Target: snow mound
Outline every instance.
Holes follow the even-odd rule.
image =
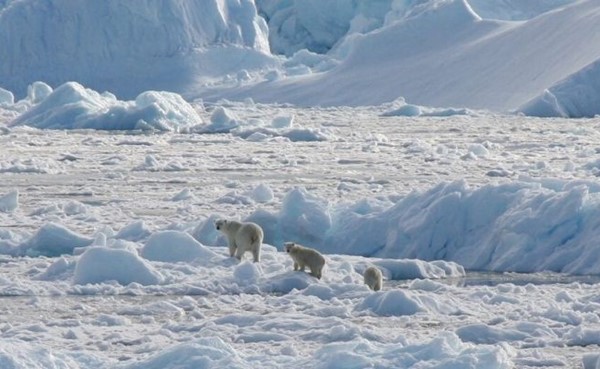
[[[236,282],[240,285],[245,285],[256,284],[259,280],[263,273],[259,265],[255,263],[247,261],[243,261],[235,267],[233,272],[233,276]]]
[[[357,306],[357,310],[369,310],[378,315],[383,316],[392,316],[413,315],[425,309],[418,299],[409,295],[409,292],[397,290],[391,290],[393,291],[380,292],[369,295]]]
[[[497,344],[501,342],[523,340],[527,338],[529,334],[515,330],[509,330],[486,325],[484,324],[474,324],[461,327],[455,331],[462,341],[467,342],[471,342],[479,344]]]
[[[146,262],[137,255],[127,250],[121,249],[114,249],[102,247],[91,247],[82,254],[76,264],[74,275],[74,284],[93,284],[114,281],[122,285],[127,285],[131,283],[137,283],[143,285],[149,285],[160,284],[164,278],[150,264]]]
[[[303,290],[310,286],[314,281],[315,278],[306,273],[288,272],[271,279],[261,286],[261,291],[276,294],[287,294],[294,290]]]
[[[152,233],[143,221],[136,221],[132,223],[125,226],[116,233],[115,238],[118,239],[122,239],[132,241],[138,241],[148,236]]]
[[[132,364],[124,367],[124,369],[162,369],[168,366],[172,363],[177,363],[177,368],[182,369],[209,368],[242,368],[247,367],[232,347],[217,337],[205,337],[188,342],[172,346],[163,350],[151,357],[138,363]]]
[[[187,233],[176,231],[163,231],[154,233],[149,237],[141,251],[141,256],[149,260],[166,262],[191,261],[196,259],[209,260],[217,255],[206,248]]]
[[[108,93],[100,94],[75,82],[69,82],[62,85],[50,93],[37,104],[11,122],[10,126],[26,125],[43,129],[87,129],[110,130],[146,130],[175,131],[203,122],[196,111],[179,95],[170,92],[148,91],[142,93],[133,101],[120,101],[113,95]]]
[[[93,241],[93,239],[80,235],[68,229],[61,225],[53,223],[48,223],[40,228],[33,236],[21,245],[21,249],[28,255],[42,255],[50,257],[56,257],[65,254],[72,254],[76,248],[89,246]]]
[[[509,369],[515,366],[512,360],[516,354],[508,347],[501,345],[476,345],[462,342],[458,336],[451,332],[445,332],[424,343],[407,344],[399,343],[376,343],[364,340],[350,340],[346,342],[338,342],[325,344],[315,352],[315,359],[322,364],[318,367],[323,369],[346,368],[365,368],[373,365],[373,360],[381,358],[385,360],[385,367],[394,368],[462,368],[467,367],[493,369]],[[424,358],[431,358],[432,363],[424,362]]]

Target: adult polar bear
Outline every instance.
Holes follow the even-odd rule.
[[[216,229],[222,233],[227,237],[230,256],[235,256],[240,261],[245,252],[249,251],[252,253],[254,262],[259,262],[260,254],[260,250],[264,236],[264,232],[260,226],[251,222],[239,222],[234,220],[218,219],[215,223]]]

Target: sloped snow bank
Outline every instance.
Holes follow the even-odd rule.
[[[528,102],[518,109],[519,112],[529,116],[574,118],[591,117],[600,114],[600,59],[590,65],[575,73],[547,89],[539,96]]]
[[[467,0],[476,13],[485,19],[492,19],[514,21],[521,21],[530,19],[552,10],[574,3],[577,0],[538,0],[534,1],[512,0]]]
[[[592,0],[577,1],[564,4],[526,21],[512,22],[483,19],[468,0],[433,1],[397,1],[386,15],[384,25],[376,30],[362,34],[355,33],[339,39],[328,55],[338,60],[337,66],[324,72],[246,85],[227,90],[218,88],[202,90],[197,96],[209,101],[224,98],[240,100],[250,96],[257,102],[292,103],[299,106],[359,106],[383,104],[403,96],[413,104],[428,106],[463,107],[505,112],[514,110],[554,84],[600,58],[599,50],[587,46],[599,43],[599,14],[595,11],[597,4]],[[543,7],[542,2],[528,2],[534,8]]]

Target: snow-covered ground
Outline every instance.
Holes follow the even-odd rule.
[[[136,1],[0,0],[0,359],[0,368],[27,369],[306,368],[600,368],[600,234],[600,119],[600,49],[600,7],[597,0],[268,0]],[[231,259],[225,238],[214,226],[219,218],[256,222],[265,230],[260,261]],[[321,280],[296,270],[282,245],[289,240],[323,252],[326,262]],[[374,292],[363,284],[363,270],[374,265],[384,273],[383,290]]]
[[[22,100],[0,111],[0,225],[0,294],[3,298],[0,328],[0,361],[14,368],[242,368],[296,366],[323,368],[377,367],[392,368],[527,368],[598,367],[600,336],[597,251],[600,187],[597,183],[599,120],[546,119],[419,107],[400,102],[363,108],[303,108],[222,101],[217,104],[181,101],[168,94],[155,94],[143,122],[159,122],[169,116],[171,125],[142,123],[114,132],[112,114],[98,114],[99,101],[121,117],[135,116],[141,109],[138,103],[120,101],[71,83],[53,91],[38,83],[31,94],[45,96],[37,105]],[[266,230],[260,264],[229,258],[225,240],[213,226],[220,217],[255,221]],[[328,260],[321,280],[293,270],[292,261],[281,249],[284,241],[295,241],[322,251]],[[384,271],[384,290],[374,293],[363,284],[362,272],[370,264]],[[60,113],[71,118],[49,129],[31,128]]]

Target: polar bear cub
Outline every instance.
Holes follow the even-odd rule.
[[[290,255],[294,262],[294,270],[299,270],[303,271],[307,265],[311,271],[311,275],[319,279],[322,277],[322,270],[325,264],[325,259],[321,253],[314,249],[297,244],[293,242],[285,242],[284,245],[285,251]]]
[[[239,222],[234,220],[218,219],[215,223],[216,229],[222,233],[227,237],[230,256],[235,256],[240,261],[245,252],[250,251],[253,256],[254,262],[259,262],[260,250],[264,236],[262,228],[257,224],[250,222]]]
[[[375,291],[381,290],[383,282],[383,278],[382,273],[377,267],[373,266],[368,266],[370,267],[366,268],[363,275],[364,279],[364,283],[368,285],[369,288]]]

